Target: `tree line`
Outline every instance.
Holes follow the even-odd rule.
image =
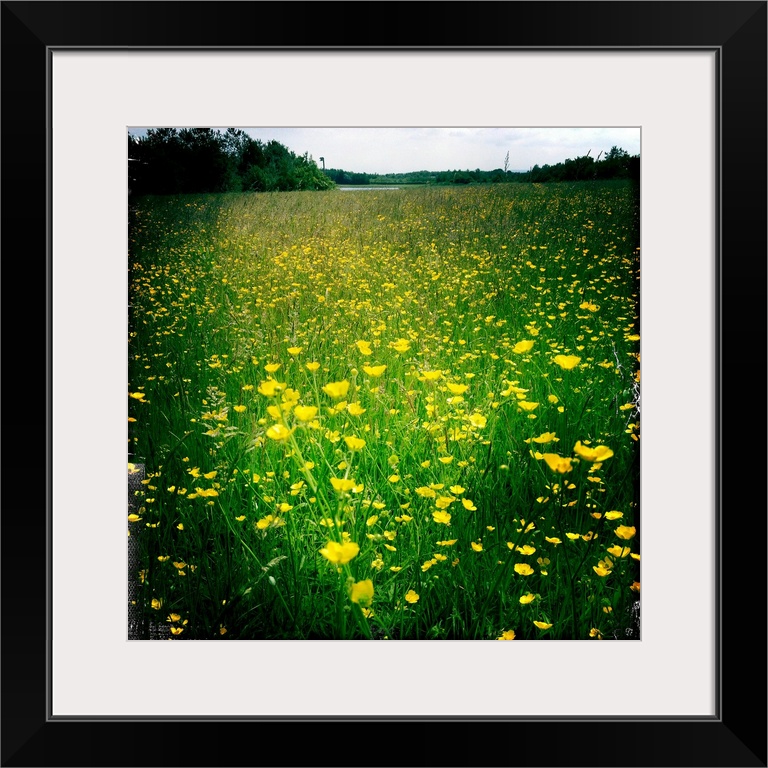
[[[254,191],[259,192],[332,189],[335,184],[316,164],[309,154],[298,156],[277,141],[262,142],[252,138],[242,130],[233,128],[223,131],[207,128],[158,128],[148,130],[146,136],[138,137],[128,134],[129,188],[133,194],[174,194]]]
[[[168,194],[234,192],[260,192],[333,189],[338,185],[389,185],[398,184],[458,185],[513,182],[532,183],[621,179],[640,180],[640,157],[615,146],[603,157],[602,151],[596,160],[588,154],[552,165],[534,166],[527,171],[508,171],[508,154],[503,167],[488,171],[480,170],[414,171],[409,173],[377,174],[347,171],[342,169],[320,169],[309,154],[297,155],[275,140],[264,142],[252,138],[242,129],[229,128],[224,131],[208,128],[149,128],[145,137],[128,136],[129,188],[132,194]]]

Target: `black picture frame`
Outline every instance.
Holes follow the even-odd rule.
[[[754,426],[754,412],[762,413],[762,398],[754,382],[764,384],[766,273],[766,2],[691,2],[360,2],[2,2],[2,218],[9,294],[31,277],[40,336],[30,339],[31,323],[6,325],[5,350],[11,378],[21,363],[37,358],[44,371],[33,378],[27,365],[19,380],[35,382],[21,393],[13,378],[6,381],[6,427],[9,435],[29,434],[32,414],[46,404],[46,452],[34,461],[12,444],[2,523],[2,766],[278,765],[639,766],[766,766],[766,615],[764,602],[766,534],[764,431]],[[50,564],[51,460],[50,280],[43,293],[42,276],[50,269],[50,51],[61,47],[86,49],[259,47],[272,48],[578,48],[709,49],[719,52],[719,221],[718,394],[717,519],[719,613],[717,714],[714,718],[603,719],[571,717],[518,721],[501,718],[303,718],[267,720],[184,719],[57,721],[50,718],[49,680]],[[744,350],[727,342],[744,338],[755,357],[744,361]],[[585,681],[598,692],[611,681]],[[675,585],[678,590],[696,589],[694,565],[691,585]],[[752,593],[747,603],[733,596]]]

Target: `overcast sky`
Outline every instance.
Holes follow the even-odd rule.
[[[349,171],[382,174],[426,170],[431,171],[454,170],[491,170],[504,167],[505,157],[509,151],[509,170],[527,170],[534,165],[554,164],[589,153],[596,160],[600,152],[606,153],[615,145],[634,155],[640,155],[640,129],[619,127],[571,128],[411,128],[327,128],[248,128],[244,126],[232,126],[242,128],[251,136],[264,142],[276,140],[297,155],[309,154],[321,166],[320,158],[325,157],[325,167]],[[146,129],[132,128],[128,131],[137,136],[144,134]]]

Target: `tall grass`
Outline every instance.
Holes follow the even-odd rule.
[[[639,598],[639,263],[637,211],[631,188],[623,183],[577,185],[510,185],[389,191],[246,194],[140,198],[130,210],[129,462],[146,465],[139,513],[128,524],[141,552],[139,600],[148,620],[168,623],[179,639],[621,639],[636,635],[630,610]]]

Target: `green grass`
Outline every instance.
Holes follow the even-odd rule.
[[[630,608],[639,597],[639,218],[632,189],[623,182],[579,185],[501,185],[488,187],[140,198],[130,212],[129,461],[146,467],[138,521],[128,522],[141,550],[140,604],[148,621],[169,622],[180,639],[497,639],[512,631],[517,639],[622,639],[631,627]]]

